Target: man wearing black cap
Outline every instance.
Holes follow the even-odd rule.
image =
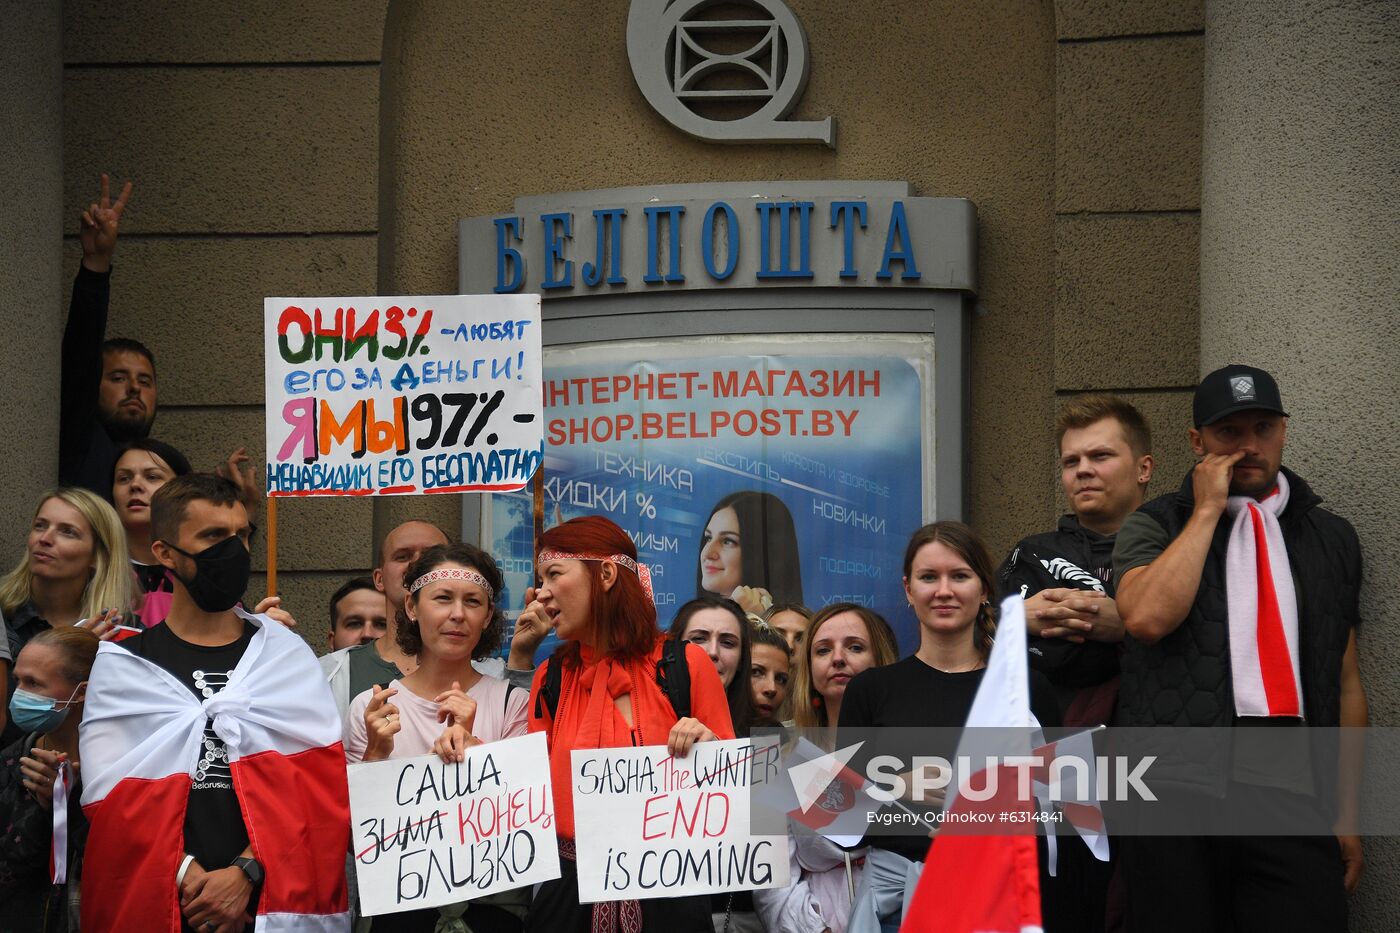
[[[1281,465],[1288,421],[1275,379],[1261,369],[1232,364],[1207,375],[1195,392],[1190,442],[1199,462],[1177,492],[1154,499],[1125,521],[1113,551],[1119,606],[1127,632],[1117,721],[1120,726],[1364,726],[1368,717],[1355,646],[1361,567],[1359,541],[1349,522],[1319,507],[1320,499],[1301,478]],[[1359,839],[1355,834],[1354,788],[1338,777],[1335,759],[1313,761],[1320,741],[1294,728],[1284,733],[1235,733],[1234,748],[1206,767],[1158,767],[1158,785],[1180,793],[1194,811],[1220,814],[1222,822],[1243,812],[1267,814],[1275,829],[1296,827],[1301,836],[1132,838],[1124,846],[1130,930],[1214,930],[1223,921],[1238,929],[1345,929],[1345,892],[1354,889],[1363,866]],[[1269,762],[1241,751],[1244,745],[1268,746]],[[1327,816],[1346,831],[1333,837]]]

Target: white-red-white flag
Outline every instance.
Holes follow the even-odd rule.
[[[254,854],[265,872],[254,929],[259,933],[350,930],[344,859],[349,843],[349,804],[340,720],[316,659],[303,640],[270,618],[239,613],[259,628],[223,690],[201,701],[170,672],[110,641],[101,645],[91,673],[80,732],[84,777],[83,806],[90,825],[83,867],[82,927],[85,931],[179,933],[181,921],[176,876],[184,854],[184,817],[208,719],[227,749],[230,768]]]
[[[1108,861],[1110,857],[1109,841],[1103,813],[1096,792],[1098,782],[1093,735],[1104,727],[1100,726],[1037,747],[1032,754],[1046,763],[1034,769],[1036,796],[1043,801],[1049,801],[1063,813],[1066,821],[1071,824],[1097,860]],[[1058,767],[1057,763],[1070,763],[1073,767]]]
[[[959,774],[949,789],[945,817],[930,848],[912,900],[901,925],[901,933],[1041,933],[1038,854],[1033,831],[1005,834],[1005,826],[1034,827],[1034,822],[1019,822],[1020,816],[1037,810],[1033,799],[1021,799],[1019,774],[1013,765],[1001,765],[995,775],[982,770],[969,778]],[[957,761],[981,762],[989,758],[1030,760],[1033,720],[1030,709],[1025,620],[1022,596],[1012,595],[1003,602],[993,650],[959,743]],[[958,793],[958,787],[988,789],[995,779],[997,792],[980,801]],[[963,814],[991,814],[992,825],[958,821]]]

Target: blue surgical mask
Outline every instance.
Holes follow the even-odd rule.
[[[58,701],[50,697],[35,693],[19,688],[15,689],[9,704],[10,717],[17,727],[27,732],[35,732],[46,734],[55,731],[64,721],[73,703],[73,698],[83,684],[79,684],[66,701]]]

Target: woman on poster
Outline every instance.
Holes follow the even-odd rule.
[[[622,529],[603,517],[586,515],[555,526],[539,536],[536,567],[541,581],[535,594],[562,644],[536,672],[530,695],[530,730],[547,733],[563,876],[539,886],[526,923],[526,931],[664,930],[668,933],[710,933],[711,921],[708,895],[580,904],[575,863],[571,752],[577,750],[666,744],[674,757],[686,756],[695,742],[734,738],[726,696],[715,666],[700,649],[686,645],[681,657],[689,677],[689,716],[680,717],[657,679],[657,669],[668,653],[659,630],[648,568],[638,562],[634,543]]]
[[[741,491],[725,496],[716,503],[707,520],[700,544],[697,569],[697,596],[711,594],[732,599],[746,612],[761,616],[775,603],[802,603],[801,570],[795,525],[788,507],[774,494],[756,491]]]

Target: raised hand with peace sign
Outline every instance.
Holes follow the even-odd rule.
[[[116,202],[111,201],[109,175],[102,173],[100,201],[92,203],[81,215],[80,240],[83,251],[83,265],[92,272],[105,273],[109,271],[116,244],[119,224],[132,192],[132,182],[128,180],[123,186]]]

